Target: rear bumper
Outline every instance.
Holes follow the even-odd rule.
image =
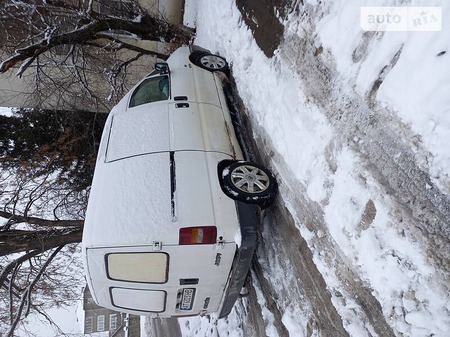
[[[257,227],[259,220],[259,208],[255,205],[247,204],[240,202],[236,202],[240,222],[242,239],[240,248],[238,249],[230,276],[229,284],[226,291],[222,308],[218,318],[226,317],[231,311],[235,303],[239,296],[248,274],[248,273],[257,244]]]

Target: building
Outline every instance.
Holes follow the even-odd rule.
[[[94,301],[87,285],[83,290],[83,318],[84,322],[82,322],[83,329],[82,333],[94,336],[99,335],[113,337],[125,337],[140,336],[140,317],[138,316],[125,314],[98,306]]]

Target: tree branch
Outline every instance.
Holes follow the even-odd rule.
[[[21,49],[16,50],[16,54],[6,60],[0,64],[0,73],[4,73],[19,63],[24,62],[31,58],[35,58],[56,46],[69,44],[70,45],[78,44],[83,45],[90,41],[94,41],[106,34],[99,34],[105,31],[126,31],[142,39],[147,40],[169,42],[175,38],[179,38],[181,43],[189,43],[195,32],[194,29],[180,25],[172,25],[164,21],[148,15],[143,15],[140,22],[137,22],[119,18],[108,17],[92,21],[70,32],[54,35],[41,40],[37,43],[33,44]],[[21,68],[21,74],[31,64],[26,62]]]
[[[139,47],[135,45],[129,44],[122,40],[116,38],[110,34],[105,34],[99,33],[98,36],[102,38],[110,40],[114,42],[118,43],[119,46],[116,48],[117,50],[122,49],[127,49],[141,54],[152,55],[158,58],[163,60],[167,60],[169,56],[166,54],[161,53],[142,48]]]
[[[13,321],[9,329],[6,334],[7,337],[13,337],[15,328],[19,322],[22,317],[22,312],[27,304],[25,318],[29,312],[29,308],[31,304],[31,296],[32,290],[36,283],[37,283],[47,267],[61,250],[64,246],[63,245],[56,248],[49,258],[44,264],[39,271],[37,275],[32,282],[28,287],[24,293],[23,293],[20,305],[17,311]]]
[[[5,283],[7,280],[7,276],[13,269],[32,258],[42,253],[42,252],[36,250],[28,252],[17,259],[11,262],[4,268],[3,269],[0,274],[0,283],[1,287],[8,288],[7,284]]]

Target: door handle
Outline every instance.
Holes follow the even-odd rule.
[[[175,106],[177,108],[189,108],[189,103],[176,103]]]
[[[199,283],[199,279],[197,278],[190,278],[188,279],[180,279],[180,285],[197,285]]]
[[[188,99],[188,97],[186,96],[175,96],[174,99],[174,101],[187,101]]]

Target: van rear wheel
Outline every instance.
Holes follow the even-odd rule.
[[[239,162],[235,162],[227,166],[222,172],[223,185],[225,193],[232,198],[246,203],[257,204],[263,208],[272,202],[276,194],[277,188],[277,183],[275,178],[271,172],[263,166],[249,162],[241,161]]]

